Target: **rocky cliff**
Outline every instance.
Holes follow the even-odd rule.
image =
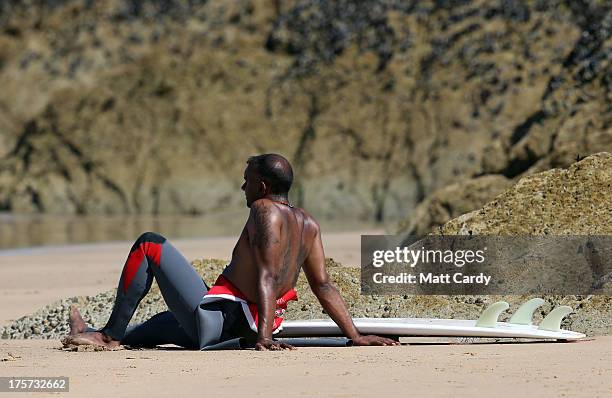
[[[251,1],[219,2],[168,0],[80,0],[28,1],[6,0],[0,7],[0,210],[19,212],[119,213],[202,213],[243,203],[239,189],[245,157],[265,150],[283,153],[293,162],[298,177],[293,199],[320,216],[347,216],[390,221],[407,215],[412,220],[415,206],[449,183],[477,179],[483,193],[470,205],[443,204],[451,210],[434,222],[413,220],[425,228],[479,206],[510,184],[504,181],[553,167],[562,167],[591,153],[612,149],[610,75],[612,8],[607,1],[456,0],[452,1]]]

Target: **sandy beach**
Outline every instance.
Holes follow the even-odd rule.
[[[70,376],[70,396],[166,396],[177,390],[190,395],[205,392],[217,396],[232,396],[236,394],[265,395],[288,389],[292,395],[337,396],[370,396],[374,394],[436,396],[566,396],[605,397],[612,391],[612,337],[605,336],[578,343],[480,344],[452,345],[405,345],[400,347],[318,348],[303,348],[290,352],[194,352],[170,347],[153,350],[123,350],[112,352],[62,352],[59,341],[33,340],[0,340],[0,376]],[[31,312],[44,305],[67,296],[91,294],[114,287],[130,242],[106,243],[3,251],[0,255],[0,289],[2,293],[0,320],[4,323]],[[179,239],[173,243],[190,259],[205,256],[228,259],[235,238]],[[327,255],[345,264],[358,265],[359,233],[329,233],[324,237]]]
[[[275,352],[240,351],[200,352],[174,349],[140,350],[124,350],[112,352],[61,352],[59,342],[39,340],[0,340],[0,358],[11,358],[0,363],[0,376],[70,376],[70,396],[168,396],[178,391],[185,396],[207,395],[214,396],[268,396],[285,392],[291,396],[353,397],[380,394],[384,396],[471,397],[609,397],[612,386],[612,337],[601,337],[591,341],[562,344],[548,343],[526,344],[430,345],[391,347],[301,348],[295,351]]]

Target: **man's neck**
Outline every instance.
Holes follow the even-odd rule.
[[[288,206],[293,207],[290,203],[288,198],[287,195],[271,194],[265,196],[265,198]]]

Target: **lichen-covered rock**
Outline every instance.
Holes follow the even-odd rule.
[[[448,222],[438,231],[443,234],[520,235],[565,235],[569,234],[580,235],[612,235],[612,154],[603,152],[588,157],[572,165],[566,169],[555,169],[527,176],[521,179],[513,186],[480,209],[460,216]]]

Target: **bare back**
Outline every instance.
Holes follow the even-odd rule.
[[[266,247],[268,252],[272,254],[267,260],[273,272],[275,293],[277,298],[295,286],[302,266],[309,253],[315,239],[319,239],[318,226],[314,219],[306,211],[267,199],[261,199],[253,204],[251,214],[232,253],[232,260],[222,274],[244,293],[249,301],[255,302],[258,295],[257,291],[258,269],[255,261],[258,248]],[[279,233],[275,234],[268,233],[270,228],[276,228]]]

